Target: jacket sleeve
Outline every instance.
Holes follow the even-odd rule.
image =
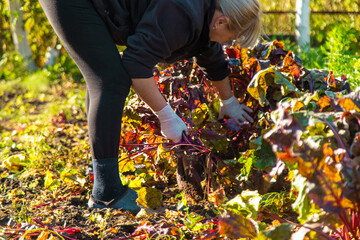
[[[191,41],[193,30],[192,20],[183,5],[182,7],[181,3],[175,3],[171,1],[170,5],[168,0],[161,1],[151,1],[151,2],[138,25],[134,34],[128,37],[127,43],[127,47],[123,54],[123,60],[124,66],[131,78],[146,78],[152,76],[152,71],[155,65],[170,56],[172,52],[180,49],[189,41]]]
[[[225,59],[224,52],[221,44],[215,42],[211,42],[209,48],[205,51],[195,56],[196,60],[197,63],[206,74],[211,81],[218,81],[222,80],[230,74],[230,69],[229,69],[227,61]]]

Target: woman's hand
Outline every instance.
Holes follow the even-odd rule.
[[[212,82],[213,86],[217,89],[221,100],[220,99],[220,104],[219,119],[223,118],[226,115],[232,119],[240,126],[240,122],[246,121],[253,122],[253,120],[249,114],[247,114],[253,112],[250,108],[244,105],[239,103],[238,99],[236,98],[235,97],[231,88],[230,82],[228,77],[227,76],[224,80],[218,81],[214,81]]]
[[[235,96],[232,96],[232,97],[226,100],[221,100],[220,103],[219,119],[221,119],[226,115],[235,121],[239,126],[241,122],[243,122],[247,121],[251,123],[253,122],[253,121],[252,117],[247,113],[252,113],[252,109],[243,104],[241,104]]]
[[[182,139],[183,132],[188,133],[188,130],[185,124],[181,118],[177,115],[175,113],[172,108],[168,105],[167,105],[161,110],[153,113],[159,118],[161,127],[161,133],[167,138],[168,138],[174,142],[180,142]]]
[[[188,133],[187,127],[180,117],[176,115],[172,108],[168,104],[160,92],[153,76],[149,78],[144,78],[132,79],[133,87],[138,96],[151,108],[155,115],[159,118],[161,127],[161,131],[164,136],[174,142],[178,142],[181,141],[183,132]]]

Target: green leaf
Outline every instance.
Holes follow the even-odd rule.
[[[52,172],[51,171],[47,171],[44,179],[44,186],[46,189],[53,190],[60,186],[61,184],[61,182],[53,178],[57,176]]]
[[[192,213],[193,214],[187,214],[186,217],[186,219],[189,221],[185,221],[185,225],[194,231],[195,229],[193,228],[198,227],[200,227],[196,225],[201,225],[201,223],[199,224],[200,221],[204,219],[204,217],[203,216]],[[198,230],[200,230],[199,228]]]
[[[253,158],[247,155],[241,156],[238,160],[239,163],[243,164],[243,166],[240,171],[241,171],[241,174],[237,177],[239,180],[243,180],[247,181],[253,165]]]
[[[273,81],[277,84],[281,85],[281,92],[283,96],[285,96],[291,92],[297,91],[300,94],[296,87],[285,77],[282,73],[275,69],[274,71],[275,75],[275,80]]]
[[[202,104],[194,110],[192,114],[192,121],[194,122],[195,126],[202,126],[207,119],[208,117],[208,113],[207,115],[208,108],[206,104]]]
[[[267,142],[262,140],[262,144],[261,147],[254,151],[254,161],[253,166],[258,169],[265,169],[269,167],[274,167],[276,163],[276,157],[272,149],[271,145]]]
[[[291,238],[293,226],[291,224],[287,223],[283,223],[269,230],[263,231],[262,233],[267,237],[272,240],[287,240]]]
[[[17,155],[13,155],[5,159],[0,167],[4,167],[8,169],[9,171],[14,172],[18,172],[22,170],[26,165],[26,159],[25,155],[21,154],[15,154]]]
[[[293,182],[292,180],[292,187],[298,192],[296,201],[292,204],[293,210],[297,211],[299,215],[298,219],[301,224],[304,224],[305,222],[312,213],[311,212],[312,206],[309,197],[307,196],[306,189],[306,185],[307,179],[299,174],[297,170],[295,170]]]
[[[267,68],[267,69],[259,71],[253,78],[251,82],[249,84],[247,88],[247,90],[253,98],[254,98],[259,101],[260,105],[264,106],[269,104],[269,102],[266,98],[267,90],[268,87],[274,84],[275,69],[273,68]]]
[[[238,213],[240,213],[240,212],[247,217],[250,217],[254,219],[257,219],[260,205],[261,198],[260,194],[256,191],[244,190],[241,194],[236,196],[236,197],[229,201],[225,204],[225,208],[230,209],[228,210],[233,210]]]
[[[60,174],[60,179],[66,183],[66,184],[70,184],[74,182],[76,182],[80,184],[82,187],[86,182],[86,178],[76,170],[74,169],[64,169]]]

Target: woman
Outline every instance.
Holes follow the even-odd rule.
[[[228,79],[229,69],[225,60],[222,45],[236,39],[244,47],[249,47],[257,41],[261,29],[260,16],[261,12],[258,0],[91,0],[39,0],[45,13],[64,46],[79,68],[85,79],[87,88],[87,108],[90,145],[93,160],[94,184],[88,205],[92,208],[120,208],[136,212],[139,208],[136,203],[136,192],[123,186],[119,178],[118,163],[118,154],[122,114],[126,98],[132,85],[137,94],[153,111],[160,121],[162,134],[174,142],[181,141],[182,132],[188,132],[185,123],[177,116],[161,94],[152,75],[152,69],[159,62],[173,62],[195,56],[198,65],[202,67],[219,92],[221,104],[219,117],[228,116],[237,122],[254,120],[246,113],[252,110],[238,102],[234,96]],[[128,46],[121,57],[115,44]]]

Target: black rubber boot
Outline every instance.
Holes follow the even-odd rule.
[[[92,195],[87,205],[91,208],[109,208],[129,210],[129,211],[136,212],[140,210],[136,202],[137,197],[137,193],[133,190],[123,186],[120,178],[119,173],[118,158],[109,158],[105,159],[93,159],[94,185],[92,191]]]

